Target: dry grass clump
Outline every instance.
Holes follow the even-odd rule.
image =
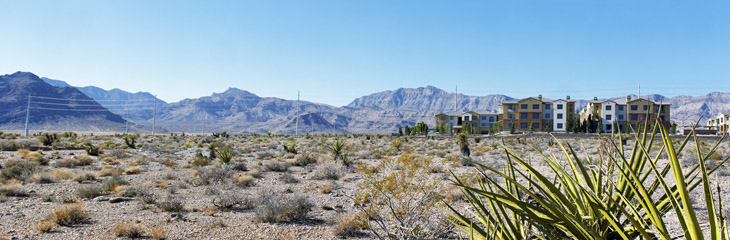
[[[205,166],[207,167],[202,167],[197,170],[195,174],[197,177],[195,180],[194,184],[199,185],[208,185],[212,184],[223,183],[233,172],[221,166]]]
[[[285,183],[298,183],[299,181],[298,179],[291,174],[287,173],[283,174],[279,177],[279,180]]]
[[[21,184],[19,183],[7,183],[9,184],[4,184],[0,185],[0,194],[1,196],[14,197],[27,197],[29,194],[25,191],[21,189]]]
[[[15,179],[19,180],[24,181],[30,178],[36,171],[38,167],[38,163],[30,161],[24,160],[8,160],[3,166],[2,171],[0,171],[0,180],[4,180]]]
[[[351,217],[341,216],[337,218],[335,223],[333,227],[333,231],[336,236],[343,238],[351,238],[360,236],[362,233],[360,232],[362,223],[358,222],[358,217]]]
[[[139,225],[135,223],[127,222],[123,223],[116,224],[113,233],[116,237],[137,238],[141,238],[144,236],[144,232],[143,228]]]
[[[332,184],[325,184],[320,186],[319,185],[318,191],[323,194],[327,194],[331,193],[334,189],[334,188]]]
[[[335,163],[327,163],[319,166],[317,168],[314,173],[313,179],[323,180],[337,180],[344,176],[345,175],[344,168],[343,166]]]
[[[93,174],[88,172],[86,173],[79,174],[73,177],[73,180],[79,183],[81,183],[85,181],[92,181],[96,180],[96,176]]]
[[[48,219],[50,219],[57,224],[63,226],[72,226],[72,225],[85,223],[88,217],[89,212],[83,209],[81,203],[75,203],[66,206],[65,208],[61,208],[53,209]]]
[[[52,220],[50,219],[46,219],[39,222],[34,225],[34,228],[40,232],[45,233],[47,233],[53,231],[53,230],[57,224]]]
[[[107,167],[106,167],[97,172],[98,177],[99,176],[118,176],[123,174],[124,173],[124,169],[119,168]]]
[[[166,231],[164,227],[160,226],[155,227],[151,228],[147,231],[147,232],[149,236],[153,239],[158,240],[163,240],[167,239],[166,235]]]
[[[138,174],[144,172],[144,171],[141,167],[137,166],[133,166],[125,169],[124,173],[128,175]]]
[[[57,180],[62,180],[71,179],[73,176],[74,175],[70,172],[65,170],[59,169],[56,169],[48,171],[48,174],[52,177]]]
[[[85,155],[78,157],[70,158],[59,160],[54,163],[54,167],[61,168],[73,168],[81,166],[87,166],[93,164],[94,160],[90,157]]]
[[[31,182],[39,184],[43,184],[54,183],[55,181],[54,177],[47,173],[38,173],[40,174],[35,174],[30,178]]]
[[[309,154],[303,154],[297,158],[294,163],[294,165],[301,166],[306,166],[317,162],[317,158],[316,158]]]

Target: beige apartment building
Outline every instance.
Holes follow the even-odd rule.
[[[630,95],[623,98],[610,100],[600,100],[596,98],[589,102],[587,106],[581,110],[580,115],[581,122],[593,121],[604,132],[613,132],[616,130],[625,131],[630,126],[636,129],[648,119],[651,125],[656,118],[665,128],[669,129],[671,124],[670,113],[670,103],[665,103],[657,102],[642,98],[632,98]]]
[[[501,105],[502,113],[500,124],[503,130],[508,130],[514,127],[516,131],[544,131],[549,130],[557,132],[569,132],[573,127],[574,120],[578,117],[575,111],[575,100],[571,100],[569,95],[564,99],[557,99],[543,98],[541,94],[536,97],[530,97],[517,100],[513,100],[503,101]]]
[[[716,130],[716,133],[722,135],[728,134],[728,133],[730,126],[730,113],[727,112],[723,113],[721,112],[715,117],[708,120],[707,125],[710,129],[711,130]]]

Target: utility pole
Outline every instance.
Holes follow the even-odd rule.
[[[296,112],[296,116],[295,131],[295,135],[298,135],[298,131],[299,113],[299,107],[300,95],[300,91],[298,91],[297,97]]]
[[[29,94],[28,99],[26,115],[25,130],[25,136],[27,137],[29,134],[29,114],[30,108],[31,94]]]
[[[128,115],[128,111],[125,107],[125,114],[127,119],[125,119],[125,135],[129,134],[128,133],[128,119],[129,119]]]
[[[638,84],[638,94],[637,92],[638,96],[637,94],[637,99],[640,99],[640,81]]]
[[[455,109],[453,110],[458,111],[458,106],[457,108],[458,102],[458,85],[456,85],[455,92]]]
[[[156,135],[155,134],[156,122],[156,108],[157,110],[156,105],[156,95],[154,95],[153,103],[154,103],[153,119],[153,123],[152,136]]]

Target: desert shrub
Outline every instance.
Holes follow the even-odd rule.
[[[31,160],[37,162],[39,165],[44,166],[49,165],[47,164],[51,161],[48,159],[43,157],[43,154],[39,151],[37,152],[31,153],[27,155],[26,155],[25,159],[27,160]]]
[[[23,181],[29,179],[32,175],[36,171],[38,167],[38,163],[24,160],[8,160],[4,165],[0,174],[1,179],[15,179]]]
[[[308,199],[302,196],[294,196],[287,199],[276,195],[266,194],[261,197],[261,199],[255,213],[255,219],[260,222],[274,223],[279,222],[286,222],[306,219],[307,214],[309,213],[314,206]]]
[[[242,188],[254,186],[256,183],[255,179],[253,176],[239,173],[234,176],[233,179],[234,184],[240,187],[244,187]]]
[[[158,202],[154,204],[159,208],[164,211],[171,212],[180,212],[184,210],[184,203],[181,199],[168,196],[166,200],[162,201],[158,201]]]
[[[297,179],[292,175],[288,173],[284,173],[286,174],[282,174],[279,178],[279,180],[285,183],[297,183],[300,181]]]
[[[343,158],[343,154],[345,150],[346,147],[344,141],[340,139],[335,139],[335,140],[328,144],[326,147],[327,150],[332,153],[333,157],[335,161],[339,159],[344,160]]]
[[[268,162],[264,164],[264,168],[269,171],[280,172],[284,172],[288,171],[289,165],[290,167],[289,163],[281,161],[273,160],[272,161],[268,161]]]
[[[117,237],[135,238],[139,238],[143,237],[144,233],[143,228],[139,225],[135,223],[130,222],[126,222],[124,223],[120,223],[115,225],[113,232],[113,234]]]
[[[210,165],[211,160],[207,158],[201,154],[197,155],[196,155],[191,162],[190,162],[192,166],[196,167],[200,167]]]
[[[219,183],[223,183],[225,179],[231,176],[232,172],[226,168],[219,166],[208,166],[204,167],[200,167],[196,172],[196,176],[195,183],[197,185],[207,185]]]
[[[114,159],[125,159],[129,157],[129,153],[125,150],[121,149],[114,149],[110,151],[103,155],[106,157],[110,157]]]
[[[253,208],[255,202],[251,198],[245,197],[234,192],[230,192],[222,194],[216,195],[213,199],[213,204],[217,209],[222,210],[228,210],[236,208],[245,210]]]
[[[91,157],[87,156],[82,156],[80,157],[68,158],[66,159],[58,160],[54,163],[54,167],[61,168],[73,168],[81,166],[87,166],[92,164],[93,163],[93,159]]]
[[[84,173],[76,175],[73,180],[79,183],[86,181],[92,181],[96,180],[96,176],[94,174],[90,173],[86,172],[88,173]]]
[[[103,183],[103,189],[111,191],[115,191],[117,187],[125,185],[129,185],[129,182],[125,181],[125,180],[118,176],[114,176]]]
[[[363,181],[358,184],[358,190],[355,194],[355,205],[360,212],[361,219],[373,235],[380,238],[405,239],[420,239],[443,238],[442,233],[447,232],[450,226],[436,224],[443,216],[439,210],[450,200],[444,197],[447,192],[446,183],[439,177],[428,173],[434,164],[432,158],[409,155],[403,155],[396,158],[384,158],[378,165],[371,167],[363,163],[355,170],[363,175]]]
[[[345,171],[343,166],[335,163],[328,163],[318,166],[317,168],[314,172],[313,177],[314,179],[321,180],[337,180],[344,176],[345,175]]]
[[[240,171],[248,171],[248,168],[245,162],[239,161],[234,164],[233,164],[231,169],[233,170]]]
[[[126,188],[126,189],[122,194],[122,196],[127,197],[131,197],[144,198],[153,197],[154,195],[150,192],[150,188],[149,187],[137,186],[133,186]]]
[[[81,198],[90,199],[100,196],[104,194],[106,190],[102,187],[97,185],[81,185],[76,191],[76,195]]]
[[[334,186],[331,184],[326,184],[319,186],[318,189],[319,192],[324,194],[328,194],[332,192],[334,190]]]
[[[21,184],[17,183],[10,183],[8,184],[4,184],[0,185],[0,196],[17,197],[24,197],[28,196],[28,193],[21,188]]]
[[[100,176],[118,176],[124,173],[124,169],[116,167],[105,167],[97,172],[97,175]]]
[[[59,169],[55,169],[47,172],[52,178],[56,180],[60,180],[71,179],[73,176],[74,175],[70,172],[63,170]]]
[[[313,157],[309,154],[301,154],[303,155],[299,156],[295,162],[295,165],[300,166],[306,166],[317,162],[317,159]]]
[[[48,218],[57,224],[63,226],[72,226],[77,224],[81,224],[86,222],[88,217],[88,211],[84,210],[79,202],[74,204],[70,204],[63,208],[57,208],[52,210]]]

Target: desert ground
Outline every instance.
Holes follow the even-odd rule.
[[[428,238],[457,239],[464,235],[449,222],[445,204],[468,211],[469,205],[453,182],[455,175],[466,182],[476,182],[479,175],[474,162],[498,169],[505,168],[507,160],[504,147],[527,159],[538,169],[549,171],[538,152],[561,159],[565,157],[553,137],[547,134],[469,136],[470,158],[464,157],[455,137],[445,136],[321,135],[193,135],[175,134],[138,136],[133,143],[122,135],[99,135],[57,132],[54,140],[45,140],[46,134],[24,137],[3,132],[0,137],[2,172],[0,176],[0,239],[104,239],[127,238],[168,239],[373,239],[410,235]],[[557,141],[571,145],[579,155],[599,158],[607,152],[611,135],[568,135],[557,136]],[[713,175],[713,184],[719,183],[722,190],[730,188],[730,171],[723,165]],[[723,142],[707,164],[711,166],[730,155],[730,144]],[[697,157],[688,150],[680,156],[684,166],[696,165]],[[701,138],[701,148],[709,148],[718,138]],[[701,189],[691,193],[701,202]],[[722,202],[730,202],[730,194],[724,194]],[[700,206],[697,210],[700,215],[706,214]]]

